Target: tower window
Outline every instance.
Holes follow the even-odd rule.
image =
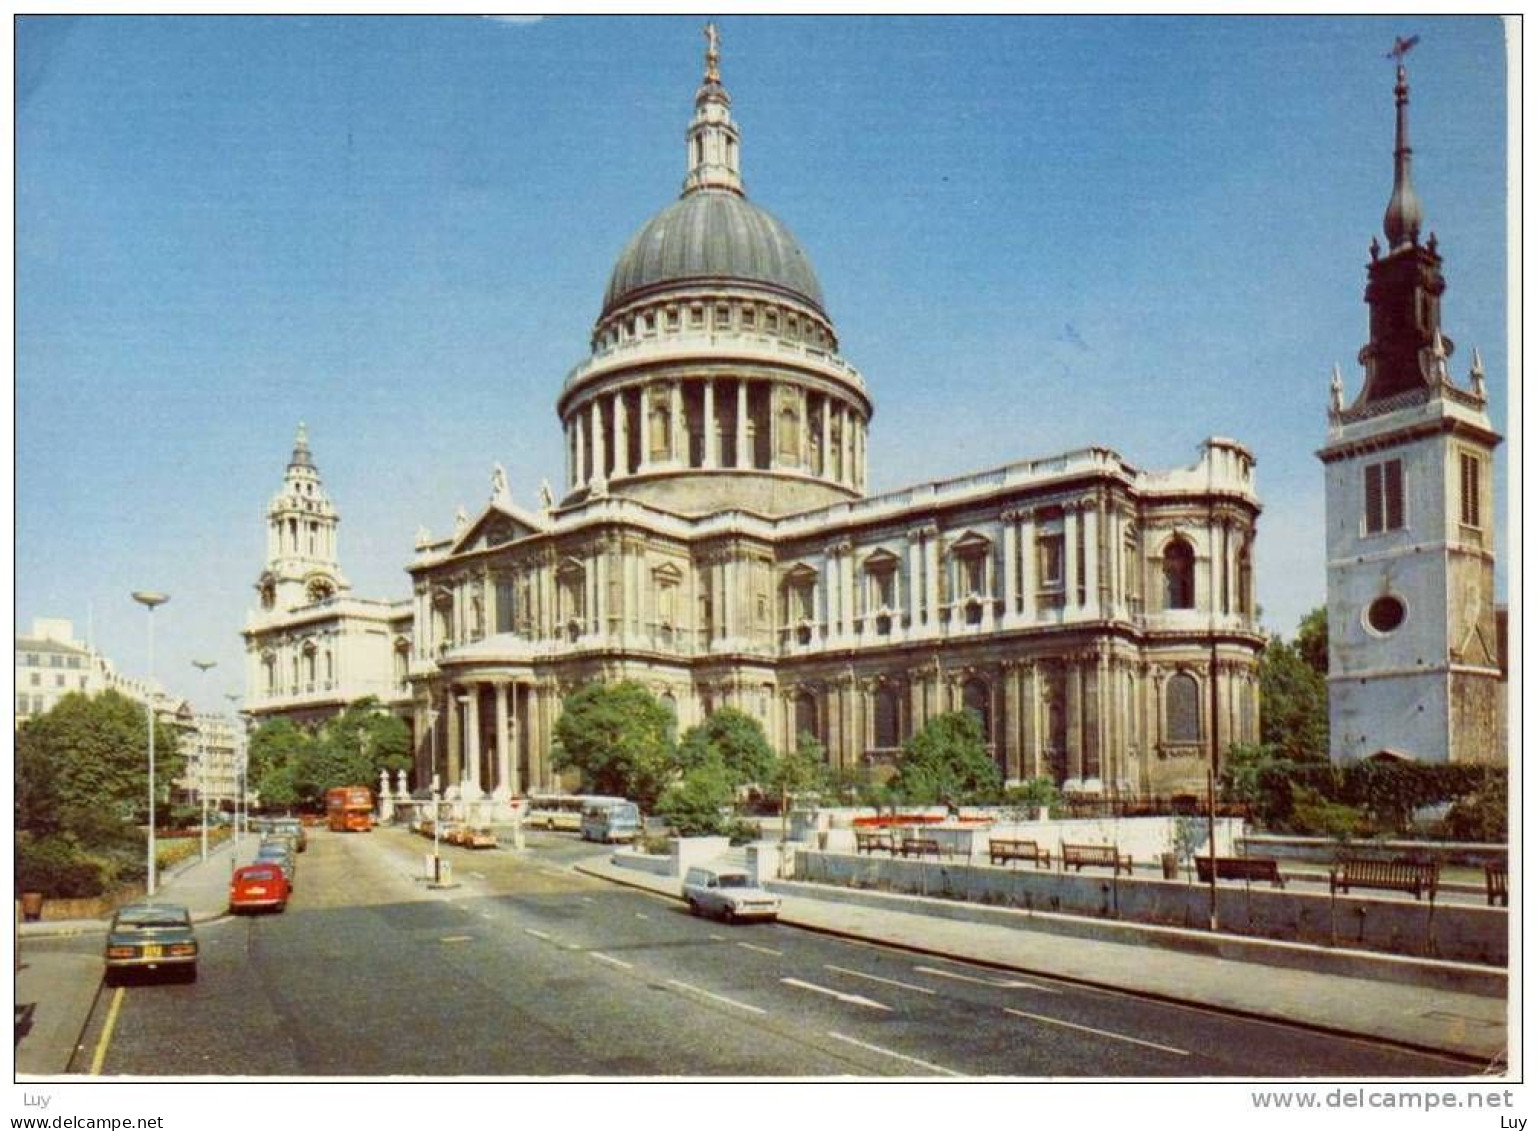
[[[1163,555],[1166,609],[1191,609],[1195,608],[1194,576],[1195,556],[1191,545],[1182,539],[1177,538],[1169,543]]]
[[[1475,528],[1481,528],[1481,486],[1482,460],[1474,453],[1462,452],[1459,459],[1461,479],[1460,486],[1460,521],[1462,525]]]
[[[1400,627],[1406,618],[1406,609],[1404,604],[1397,596],[1383,595],[1374,600],[1368,608],[1366,617],[1369,627],[1376,632],[1383,635],[1389,634]]]
[[[1405,528],[1402,460],[1395,459],[1366,465],[1364,469],[1365,487],[1365,530],[1368,535]]]
[[[1063,537],[1060,533],[1042,534],[1037,540],[1038,560],[1038,573],[1041,587],[1051,589],[1061,588],[1063,584]]]
[[[1169,679],[1166,689],[1166,739],[1172,743],[1194,743],[1200,740],[1199,686],[1195,678],[1188,673],[1182,672],[1176,674]]]

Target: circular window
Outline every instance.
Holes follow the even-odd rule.
[[[1401,626],[1406,616],[1406,607],[1398,597],[1385,595],[1373,601],[1367,611],[1367,622],[1374,631],[1384,634],[1391,633]]]

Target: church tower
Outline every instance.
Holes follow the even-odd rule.
[[[268,546],[266,566],[256,585],[263,612],[286,612],[342,594],[351,587],[341,573],[337,557],[336,528],[339,520],[335,508],[325,493],[310,452],[305,424],[300,422],[282,488],[270,501],[267,513]]]
[[[1499,669],[1494,602],[1493,451],[1502,439],[1490,425],[1484,369],[1475,349],[1466,386],[1455,382],[1448,365],[1455,345],[1441,330],[1442,262],[1434,232],[1421,244],[1422,209],[1412,182],[1408,119],[1409,87],[1400,44],[1395,92],[1397,112],[1394,185],[1384,218],[1385,252],[1373,238],[1365,297],[1370,313],[1369,340],[1359,353],[1365,384],[1348,407],[1338,366],[1331,382],[1328,440],[1318,454],[1325,466],[1331,758],[1339,764],[1385,752],[1425,762],[1505,761],[1505,685]]]

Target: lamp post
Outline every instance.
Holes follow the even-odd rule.
[[[168,594],[146,591],[134,591],[131,595],[135,601],[145,606],[148,614],[148,672],[146,690],[146,704],[148,735],[148,792],[149,814],[146,856],[147,863],[146,896],[153,897],[156,891],[155,730],[153,679],[154,648],[153,613],[155,608],[169,600]]]
[[[200,859],[206,862],[208,853],[208,814],[207,779],[208,743],[204,739],[202,726],[198,726],[199,744],[199,786],[201,817]],[[205,673],[216,666],[216,661],[193,659],[191,664],[201,672]]]
[[[248,815],[246,799],[248,784],[248,756],[247,735],[249,719],[247,714],[238,710],[237,706],[241,701],[241,695],[226,692],[226,698],[234,710],[237,729],[236,774],[236,793],[234,818],[235,830],[235,851],[233,860],[239,860],[245,823]]]

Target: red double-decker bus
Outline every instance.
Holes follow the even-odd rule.
[[[333,788],[327,792],[326,799],[328,826],[331,831],[338,832],[358,831],[367,832],[373,828],[373,795],[370,788],[359,786]]]

